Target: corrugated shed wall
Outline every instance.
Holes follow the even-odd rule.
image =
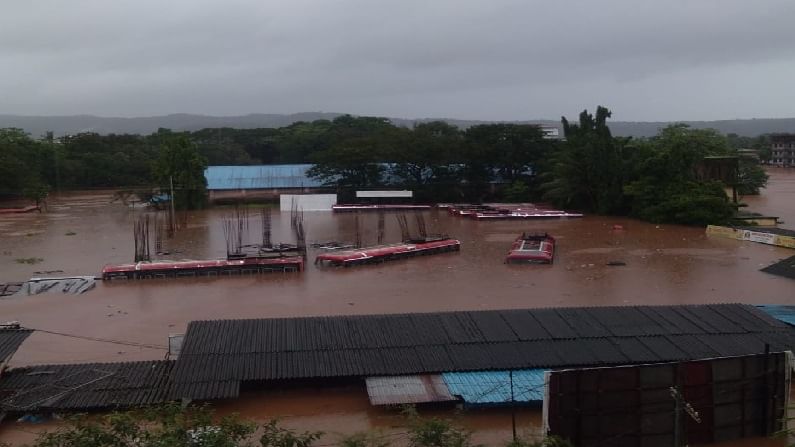
[[[780,431],[785,420],[789,397],[791,352],[756,355],[648,365],[564,370],[549,372],[548,392],[544,412],[544,421],[551,434],[570,440],[578,446],[673,446],[676,432],[691,445],[705,445],[746,437],[770,436]],[[677,398],[681,404],[679,424],[675,419]],[[685,403],[694,411],[685,411]]]

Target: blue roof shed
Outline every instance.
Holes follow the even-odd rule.
[[[446,372],[442,374],[443,380],[447,384],[450,394],[454,396],[460,396],[467,405],[494,405],[509,404],[511,400],[511,380],[509,371]],[[542,402],[544,398],[545,388],[545,369],[522,369],[513,371],[513,402],[520,403]]]
[[[314,188],[324,186],[322,182],[308,176],[307,171],[314,165],[310,164],[288,164],[282,165],[232,166],[209,166],[205,171],[208,190],[270,189],[295,188]]]
[[[791,325],[795,325],[795,306],[781,305],[757,305],[756,307],[760,309],[769,315],[778,320]]]

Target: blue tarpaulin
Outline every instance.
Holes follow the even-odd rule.
[[[774,318],[791,325],[795,325],[795,306],[777,305],[757,305],[758,308]]]
[[[509,371],[482,371],[478,372],[450,372],[441,374],[452,395],[461,397],[467,405],[487,405],[510,404],[512,399],[511,386],[511,380]],[[544,398],[545,378],[545,369],[524,369],[513,371],[513,402],[542,402]]]

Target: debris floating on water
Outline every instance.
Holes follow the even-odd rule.
[[[32,278],[28,281],[22,284],[21,288],[17,291],[15,295],[36,295],[44,293],[58,292],[66,294],[81,294],[96,287],[94,276],[77,276],[75,277],[49,278]]]

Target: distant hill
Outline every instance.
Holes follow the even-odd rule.
[[[101,134],[118,133],[147,134],[154,132],[159,128],[166,128],[178,131],[192,131],[208,128],[228,127],[235,128],[260,128],[283,127],[299,121],[312,121],[320,119],[332,119],[343,114],[324,112],[308,112],[293,114],[253,114],[238,116],[213,116],[186,114],[174,114],[161,116],[126,118],[85,115],[63,116],[36,116],[0,115],[0,128],[14,127],[23,129],[36,138],[50,131],[59,136],[84,132],[95,132]],[[779,132],[795,132],[795,117],[781,119],[752,119],[709,121],[694,121],[684,122],[695,128],[713,128],[723,133],[735,133],[742,136],[756,136],[761,134]],[[615,136],[650,136],[672,122],[631,122],[611,121],[610,126]],[[492,123],[497,121],[464,120],[445,118],[426,118],[416,119],[390,118],[395,125],[410,126],[415,123],[439,120],[464,128],[474,125]],[[560,122],[556,120],[513,121],[513,122],[560,126]]]

